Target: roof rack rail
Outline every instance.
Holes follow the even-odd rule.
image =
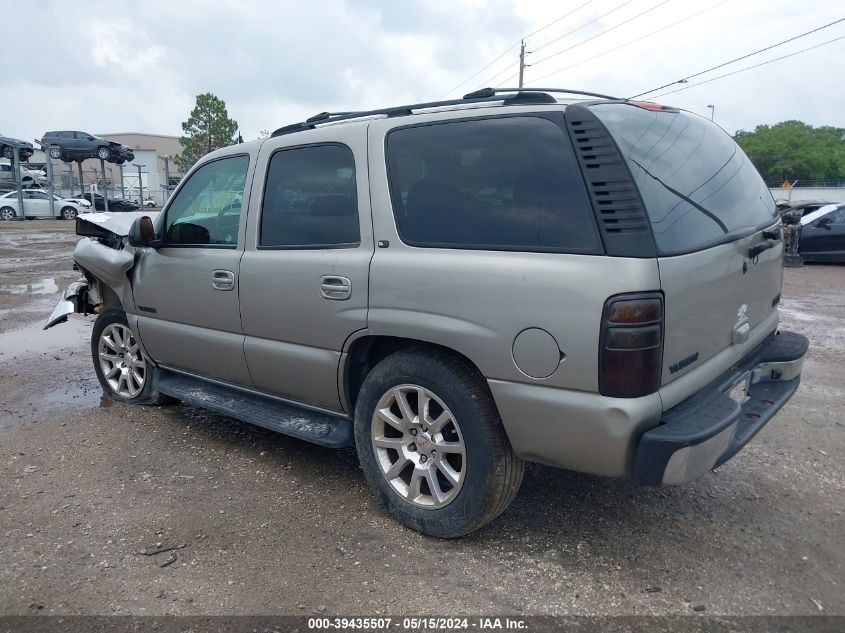
[[[612,100],[625,100],[620,98],[592,92],[555,88],[484,88],[455,99],[427,102],[363,111],[337,112],[321,112],[301,122],[288,125],[276,129],[270,136],[274,137],[314,128],[321,124],[382,115],[390,117],[411,115],[413,111],[439,107],[501,101],[506,104],[519,103],[554,103],[556,99],[547,93],[553,92],[589,96]],[[502,96],[506,93],[512,96]]]
[[[494,96],[501,93],[525,92],[538,93],[562,93],[594,97],[617,101],[627,100],[628,99],[593,92],[560,88],[535,88],[531,87],[515,88],[493,88],[487,87],[464,95],[464,99],[473,99],[473,98]]]

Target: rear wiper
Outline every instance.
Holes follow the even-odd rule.
[[[717,224],[724,234],[729,233],[727,226],[713,213],[687,196],[669,186],[656,176],[651,173],[642,165],[633,158],[629,159],[642,169],[646,174],[657,182],[666,189],[692,206],[703,213]]]

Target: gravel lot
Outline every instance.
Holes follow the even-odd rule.
[[[812,266],[785,270],[783,326],[809,335],[812,344],[800,391],[748,448],[718,471],[682,488],[654,489],[532,465],[511,509],[492,525],[464,539],[445,543],[401,528],[372,500],[352,451],[334,452],[185,406],[138,408],[104,401],[88,357],[91,317],[74,316],[70,322],[42,333],[41,326],[66,284],[79,276],[72,270],[73,224],[56,221],[0,223],[0,614],[405,614],[691,614],[698,605],[708,614],[845,614],[845,316],[845,266]],[[174,563],[162,566],[173,554],[139,555],[142,548],[181,545]]]

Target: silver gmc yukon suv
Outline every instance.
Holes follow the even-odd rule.
[[[441,537],[458,537],[483,526],[505,510],[518,491],[526,461],[655,485],[682,484],[730,460],[774,415],[798,388],[807,339],[778,329],[783,253],[782,231],[772,197],[754,167],[728,134],[702,117],[670,107],[565,89],[482,90],[460,99],[351,113],[323,113],[276,131],[270,138],[213,151],[193,166],[160,214],[81,215],[74,261],[85,277],[70,287],[46,326],[74,312],[96,312],[91,345],[94,369],[109,397],[140,405],[179,400],[327,447],[355,446],[362,470],[374,493],[395,518],[415,530]]]

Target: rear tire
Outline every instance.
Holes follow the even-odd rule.
[[[64,159],[61,148],[59,147],[51,147],[49,151],[49,154],[51,158],[56,159]]]
[[[5,220],[11,220],[16,217],[16,213],[14,209],[10,207],[2,207],[0,210],[0,219]]]
[[[3,151],[3,157],[11,161],[14,156],[14,151],[12,147],[10,146],[4,146]]]
[[[153,367],[147,358],[141,353],[140,346],[129,328],[125,313],[117,308],[101,313],[96,320],[92,332],[91,345],[92,359],[97,377],[106,395],[114,400],[135,404],[147,404],[156,405],[163,404],[170,400],[154,390]]]
[[[435,537],[448,538],[463,536],[489,523],[505,510],[518,492],[525,466],[511,448],[486,381],[467,361],[439,349],[419,347],[397,352],[381,361],[367,376],[360,390],[355,409],[355,438],[359,461],[369,484],[379,500],[396,519],[410,528]]]

